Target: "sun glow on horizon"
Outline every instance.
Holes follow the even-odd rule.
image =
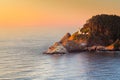
[[[120,8],[118,3],[120,2],[119,0],[112,1],[112,0],[101,1],[91,0],[93,1],[85,0],[60,0],[62,1],[50,0],[45,1],[43,0],[8,0],[0,1],[0,11],[1,9],[0,18],[1,16],[0,21],[1,22],[0,25],[3,26],[20,26],[41,25],[48,25],[46,26],[53,25],[74,25],[79,24],[83,25],[87,19],[94,15],[104,13],[111,14],[115,14],[120,15],[120,13],[119,8]],[[107,6],[106,4],[107,2]]]
[[[120,1],[118,0],[100,0],[102,1],[94,0],[45,0],[47,1],[43,0],[1,0],[0,3],[0,29],[0,36],[6,37],[5,36],[21,34],[23,35],[25,34],[29,34],[29,32],[34,33],[37,31],[35,30],[41,30],[36,33],[42,33],[42,29],[46,28],[49,32],[49,29],[56,28],[58,27],[67,31],[69,31],[66,29],[73,29],[73,27],[75,27],[77,28],[83,25],[86,21],[87,20],[93,16],[99,14],[113,14],[120,15],[120,7],[119,5]]]

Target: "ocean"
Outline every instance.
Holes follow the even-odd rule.
[[[61,55],[53,54],[55,55],[47,55],[42,53],[46,50],[47,50],[48,47],[61,38],[64,33],[60,33],[62,34],[58,36],[55,36],[58,34],[53,34],[51,33],[52,36],[47,36],[49,35],[43,36],[29,36],[13,39],[1,39],[0,42],[0,80],[119,80],[120,78],[120,56],[118,55],[111,54],[107,53],[104,52],[103,54],[93,53],[88,52],[72,53]],[[104,54],[108,54],[109,55],[104,55]]]

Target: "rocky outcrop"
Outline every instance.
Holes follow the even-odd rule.
[[[54,53],[65,53],[69,52],[84,51],[84,50],[87,51],[112,51],[119,50],[120,52],[120,16],[114,15],[100,14],[102,15],[98,15],[94,16],[88,20],[86,22],[81,29],[80,29],[71,35],[70,33],[65,34],[65,35],[61,40],[50,47],[46,52],[47,53],[53,54]]]
[[[57,42],[52,46],[50,47],[49,48],[45,53],[48,54],[59,54],[57,53],[61,54],[69,53],[68,52],[66,49],[61,43]]]
[[[114,50],[120,50],[120,40],[118,38],[115,42],[105,48],[105,50],[113,51]]]
[[[85,43],[78,43],[73,40],[71,40],[67,41],[67,42],[63,44],[68,51],[69,52],[74,52],[81,51],[85,50],[87,44]]]
[[[71,36],[71,34],[70,33],[66,33],[64,36],[59,42],[62,43],[66,42]]]
[[[62,53],[60,54],[71,52],[75,52],[82,51],[87,49],[86,46],[87,46],[86,42],[82,41],[77,41],[73,39],[74,40],[70,40],[71,36],[71,34],[70,33],[66,33],[62,39],[58,42],[57,42],[53,45],[50,47],[49,48],[45,53],[49,54]]]
[[[58,42],[57,42],[50,47],[49,48],[48,50],[43,53],[50,54],[59,54],[57,53],[62,54],[68,53],[68,51],[63,44],[64,44],[65,41],[66,43],[71,35],[70,33],[66,33],[62,39]]]
[[[92,47],[87,47],[87,50],[90,51],[101,51],[105,50],[105,46],[90,46]]]
[[[64,54],[69,52],[69,53],[73,52],[88,51],[111,51],[120,50],[120,40],[116,40],[115,42],[108,46],[102,46],[97,44],[92,46],[87,45],[91,43],[88,43],[86,39],[86,35],[84,36],[83,34],[81,35],[76,32],[76,34],[75,32],[72,36],[70,33],[66,33],[62,39],[58,42],[57,42],[50,47],[49,48],[45,53],[50,54]]]

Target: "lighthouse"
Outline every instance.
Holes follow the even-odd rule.
[[[79,30],[81,30],[79,26],[78,30],[78,34],[81,34],[81,31]]]

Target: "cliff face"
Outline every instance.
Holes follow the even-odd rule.
[[[80,37],[81,36],[84,36],[80,34],[78,34],[77,32],[71,35],[70,33],[66,33],[60,41],[55,43],[55,44],[50,47],[49,48],[45,53],[53,54],[56,53],[64,53],[73,52],[86,50],[86,48],[87,44],[85,38],[84,40],[85,36],[84,37]],[[79,37],[77,37],[75,36],[79,36]]]
[[[68,40],[71,36],[71,34],[70,33],[66,33],[63,38],[58,42],[63,43],[68,41]]]
[[[87,43],[85,38],[86,36],[85,35],[83,36],[84,35],[77,33],[79,32],[76,32],[72,34],[67,40],[68,41],[65,41],[61,44],[70,52],[76,51],[80,51],[84,50],[87,45]]]
[[[48,49],[47,53],[58,53],[56,52],[61,53],[59,52],[64,53],[70,52],[83,51],[90,51],[103,50],[101,51],[106,50],[120,50],[120,17],[115,15],[109,15],[101,14],[103,15],[98,15],[94,16],[85,23],[87,24],[84,24],[83,28],[82,28],[78,31],[74,33],[71,35],[70,33],[66,33],[62,39],[58,42],[53,45]]]
[[[120,40],[119,39],[107,46],[103,46],[98,44],[91,46],[88,45],[92,43],[88,43],[88,39],[87,36],[89,35],[83,34],[85,35],[81,34],[75,33],[71,35],[69,34],[71,33],[66,33],[68,34],[65,34],[63,38],[58,42],[55,43],[50,47],[49,48],[45,53],[52,54],[64,54],[70,52],[70,53],[73,52],[88,51],[111,51],[120,50]],[[76,36],[80,36],[78,37],[76,39]]]

